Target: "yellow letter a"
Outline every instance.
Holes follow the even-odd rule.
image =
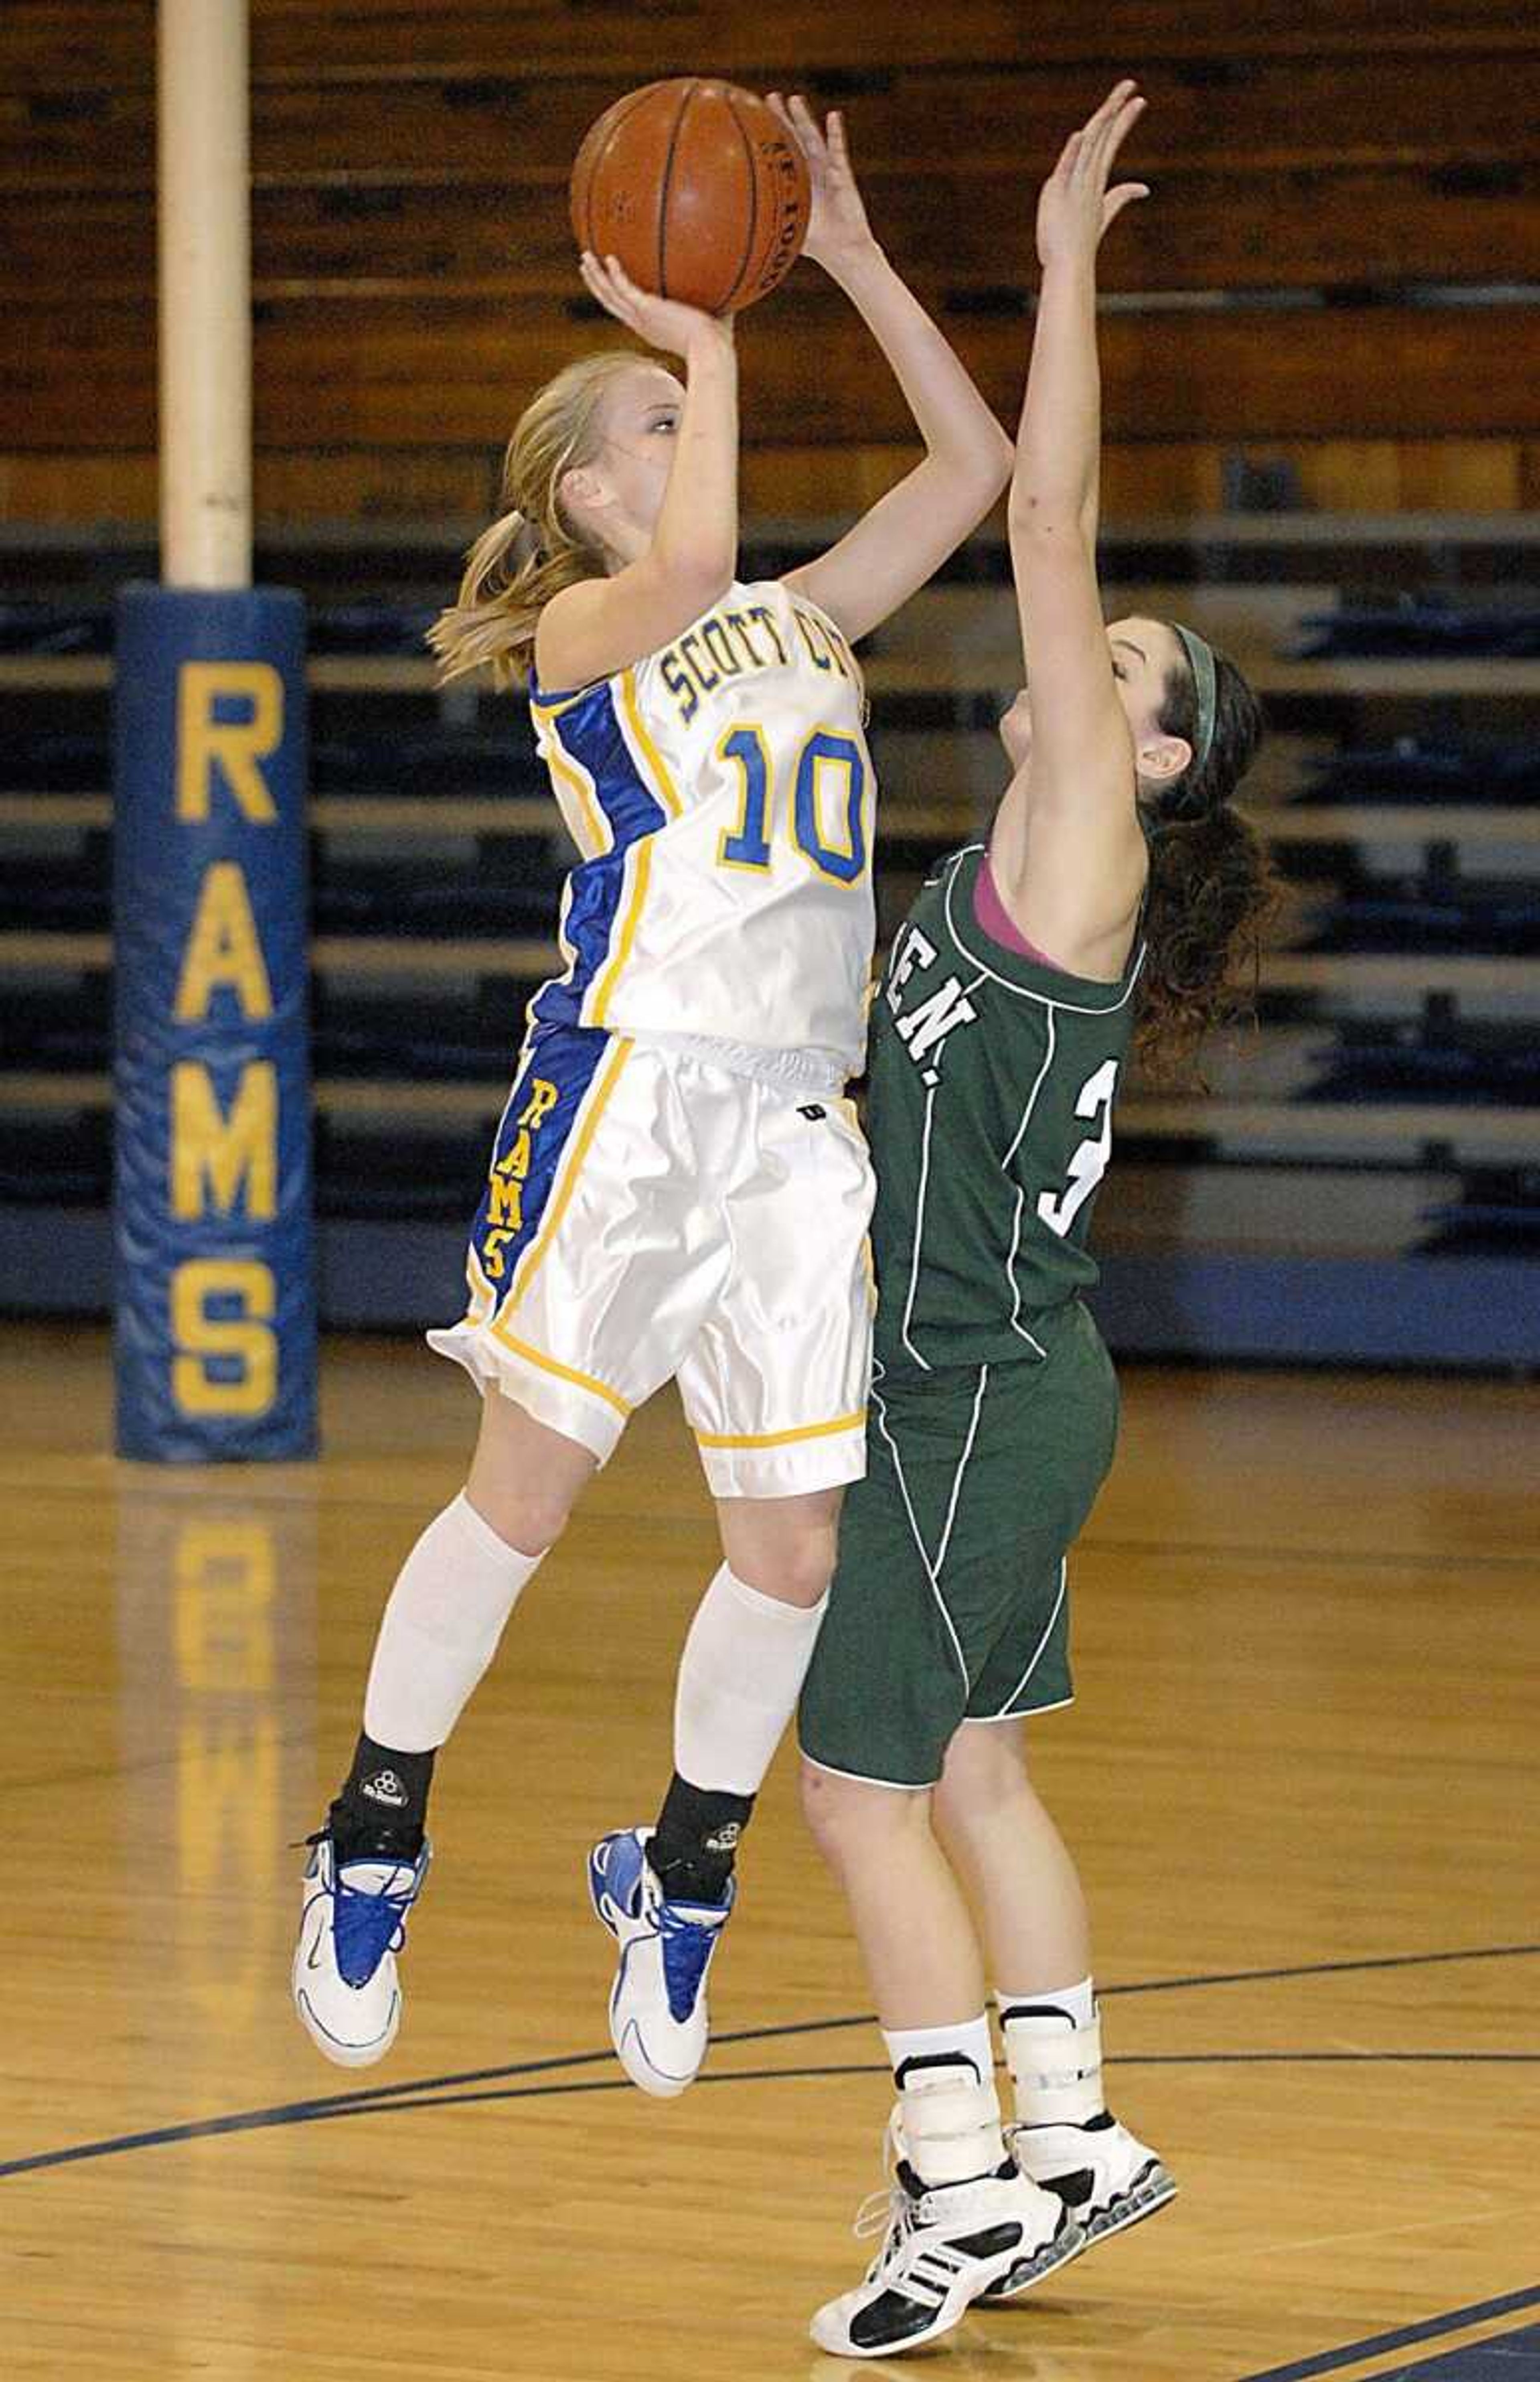
[[[207,870],[185,957],[174,1011],[177,1023],[195,1022],[206,1017],[213,990],[223,983],[236,990],[243,1015],[251,1019],[265,1019],[272,1014],[271,988],[242,871],[237,863],[214,862]]]

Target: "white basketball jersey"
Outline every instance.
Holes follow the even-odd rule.
[[[564,890],[559,930],[567,972],[543,987],[531,1007],[532,1022],[689,1036],[824,1058],[842,1076],[861,1068],[874,920],[871,871],[875,780],[863,732],[863,682],[849,645],[826,614],[778,581],[732,584],[716,605],[661,652],[573,695],[530,694],[536,735],[563,817],[581,856]]]

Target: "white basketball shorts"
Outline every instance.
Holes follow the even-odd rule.
[[[632,1409],[675,1377],[713,1495],[777,1498],[862,1478],[873,1303],[866,1238],[875,1184],[852,1107],[795,1054],[737,1052],[702,1042],[648,1040],[581,1027],[540,1030],[527,1046],[499,1129],[468,1254],[469,1311],[458,1326],[427,1333],[430,1344],[605,1462]]]

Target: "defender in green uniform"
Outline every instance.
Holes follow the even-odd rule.
[[[1111,1462],[1118,1403],[1111,1362],[1080,1295],[1097,1276],[1085,1246],[1096,1190],[1110,1157],[1112,1105],[1131,1038],[1143,944],[1115,984],[1077,978],[994,940],[979,919],[983,847],[956,853],[927,885],[897,937],[873,1013],[870,1136],[879,1187],[872,1231],[879,1301],[865,1486],[846,1501],[837,1584],[801,1708],[801,1747],[822,1767],[893,1786],[929,1787],[939,1781],[948,1742],[963,1719],[996,1720],[1058,1706],[1070,1699],[1065,1561]]]
[[[1085,1905],[1072,1860],[1026,1774],[1021,1718],[1070,1700],[1067,1558],[1113,1458],[1118,1399],[1111,1365],[1082,1295],[1096,1280],[1086,1241],[1130,1048],[1180,1061],[1221,1012],[1271,902],[1265,855],[1228,800],[1256,745],[1261,716],[1241,675],[1193,631],[1155,619],[1103,622],[1095,571],[1099,410],[1094,266],[1102,233],[1143,185],[1107,186],[1112,161],[1144,104],[1124,82],[1067,147],[1038,203],[1043,282],[1010,498],[1010,546],[1030,679],[1000,724],[1013,773],[987,841],[953,854],[926,885],[898,933],[873,1008],[869,1132],[878,1186],[872,1234],[878,1304],[866,1478],[847,1493],[836,1578],[801,1706],[804,1809],[852,1909],[898,2093],[889,2136],[897,2156],[886,2238],[862,2283],[818,2311],[812,2336],[847,2357],[892,2356],[948,2330],[975,2300],[1015,2296],[1084,2248],[1155,2212],[1176,2190],[1160,2158],[1106,2111]],[[1014,2088],[1016,2124],[1002,2130],[986,2003],[986,1950]]]

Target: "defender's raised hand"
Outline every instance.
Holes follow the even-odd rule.
[[[1150,194],[1147,184],[1127,181],[1108,189],[1108,179],[1120,145],[1147,105],[1131,78],[1118,82],[1091,119],[1069,138],[1054,170],[1040,193],[1037,218],[1037,244],[1040,262],[1045,267],[1057,261],[1093,260],[1103,234],[1127,205]]]
[[[794,93],[788,102],[777,92],[767,94],[767,104],[801,148],[807,161],[812,187],[812,209],[801,252],[831,272],[872,245],[873,237],[851,166],[843,117],[839,111],[831,111],[822,132],[803,96]]]

